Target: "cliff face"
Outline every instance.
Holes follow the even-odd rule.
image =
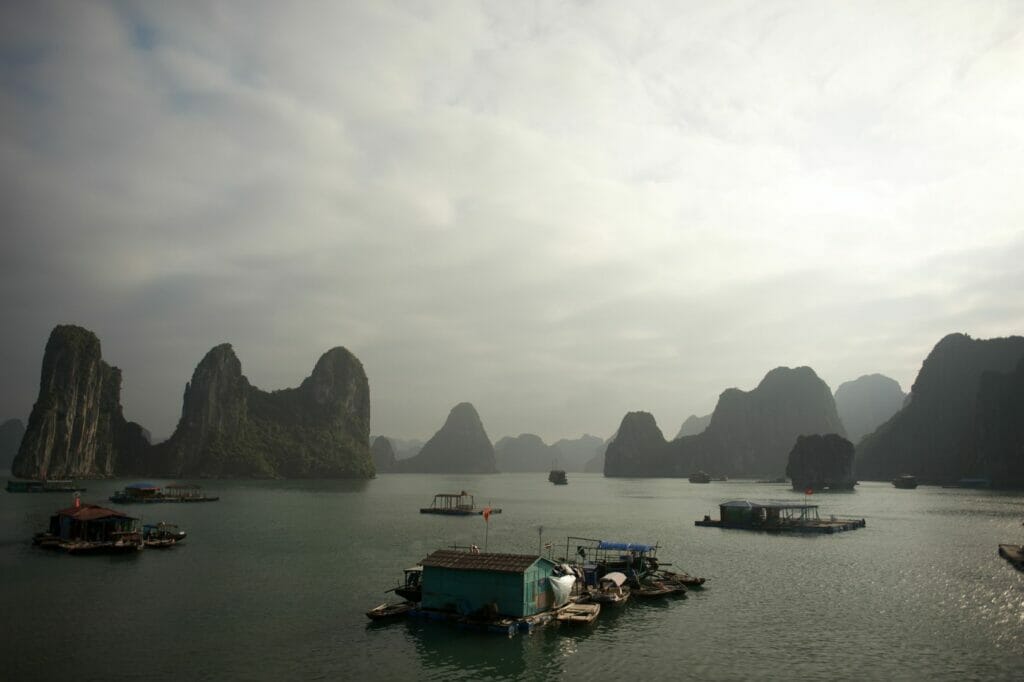
[[[785,468],[788,454],[798,435],[820,433],[844,433],[831,392],[826,384],[809,367],[789,368],[781,367],[770,371],[752,392],[730,389],[722,393],[708,426],[703,432],[666,443],[652,416],[645,413],[631,413],[624,419],[618,435],[608,448],[604,469],[607,476],[684,476],[699,470],[736,477],[749,476],[779,476]]]
[[[856,482],[853,471],[854,459],[854,446],[849,440],[835,434],[820,435],[816,434],[798,437],[790,453],[785,475],[791,479],[793,490],[800,491],[811,489],[815,491],[827,490],[852,490]]]
[[[554,468],[564,468],[560,452],[556,449],[545,444],[541,438],[534,434],[522,434],[516,437],[504,437],[494,445],[496,464],[499,471],[508,472],[547,472]]]
[[[856,443],[864,436],[870,433],[900,410],[905,402],[906,396],[896,381],[881,374],[860,376],[858,379],[842,383],[835,391],[835,401],[837,410],[850,440]]]
[[[11,468],[13,475],[28,478],[101,478],[115,475],[121,461],[136,461],[145,455],[148,445],[142,437],[142,428],[124,419],[120,401],[121,371],[102,361],[100,342],[94,333],[77,326],[59,325],[51,332],[44,354],[39,396],[32,410],[27,428]]]
[[[962,334],[951,334],[940,341],[925,360],[911,391],[911,398],[904,408],[860,442],[857,448],[857,469],[859,477],[869,480],[887,480],[904,473],[913,474],[925,482],[943,483],[978,474],[979,459],[975,454],[974,424],[979,408],[978,399],[982,373],[989,372],[1004,374],[1013,371],[1024,354],[1024,338],[1017,337],[977,340]],[[986,412],[996,412],[995,408],[986,400]]]
[[[377,473],[388,473],[395,469],[396,465],[396,459],[394,450],[389,439],[383,436],[378,436],[373,442],[371,448],[371,454],[374,464]]]
[[[230,344],[219,345],[206,354],[186,386],[181,419],[171,439],[155,447],[154,468],[136,473],[207,477],[275,477],[298,478],[327,477],[356,478],[373,477],[374,469],[369,450],[369,386],[360,362],[344,348],[330,349],[318,361],[311,375],[297,388],[266,392],[252,386],[241,372],[241,365]]]
[[[986,372],[981,375],[977,400],[973,436],[975,456],[968,469],[969,474],[990,478],[993,486],[1020,489],[1024,488],[1024,358],[1022,358],[1013,372],[1006,374]]]
[[[398,471],[410,473],[497,473],[494,449],[485,431],[477,411],[470,403],[460,403],[452,409],[443,427],[425,444],[420,452],[412,458],[398,461]]]
[[[626,413],[615,436],[606,449],[604,461],[604,475],[610,477],[624,477],[631,476],[640,477],[665,476],[666,441],[654,418],[650,413],[639,411]]]
[[[10,469],[12,462],[18,451],[25,429],[23,423],[18,419],[11,419],[0,424],[0,470],[6,470]]]

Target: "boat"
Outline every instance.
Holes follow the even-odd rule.
[[[564,470],[551,470],[549,474],[548,480],[552,483],[556,485],[567,485],[568,483],[566,473]]]
[[[709,483],[711,480],[711,476],[707,473],[703,471],[698,471],[690,475],[688,479],[690,483]]]
[[[631,588],[625,585],[627,579],[626,575],[620,572],[612,572],[605,575],[598,581],[598,585],[587,588],[587,598],[592,602],[604,605],[621,606],[628,602],[631,592]]]
[[[659,571],[657,574],[663,581],[671,583],[678,583],[689,589],[702,588],[706,580],[705,578],[693,576],[685,572],[663,571]]]
[[[394,620],[405,616],[415,607],[414,603],[407,601],[394,604],[383,603],[367,611],[366,616],[372,620],[377,621]]]
[[[156,524],[147,524],[143,525],[142,535],[144,543],[147,548],[169,548],[185,540],[186,535],[185,531],[181,531],[177,525],[163,522]]]
[[[138,519],[118,511],[104,508],[97,505],[83,504],[76,497],[74,506],[60,510],[51,517],[48,530],[37,534],[33,538],[34,545],[44,549],[58,550],[77,555],[93,554],[134,553],[145,547]]]
[[[999,555],[1009,562],[1019,570],[1024,570],[1024,545],[1004,544],[1000,544],[998,550]]]
[[[918,482],[915,476],[906,474],[904,474],[892,480],[892,485],[899,489],[914,489],[918,486]]]
[[[681,585],[672,585],[662,581],[656,580],[642,580],[637,587],[631,588],[631,594],[640,599],[649,599],[665,597],[674,594],[685,594],[686,588]]]
[[[404,582],[396,587],[386,591],[393,592],[410,602],[417,603],[421,601],[422,597],[422,581],[423,567],[419,565],[404,569]]]
[[[430,507],[420,509],[420,513],[427,513],[447,515],[482,515],[489,516],[490,514],[501,513],[501,509],[488,506],[481,508],[476,507],[474,496],[463,490],[459,493],[455,494],[444,493],[435,495]]]
[[[85,492],[86,488],[78,486],[71,480],[58,480],[54,479],[34,480],[18,480],[8,479],[6,487],[7,492],[28,492],[32,493],[41,492],[49,493],[54,492]]]
[[[597,618],[600,612],[601,608],[600,604],[594,603],[585,603],[576,602],[570,603],[558,610],[556,617],[556,621],[573,624],[590,624]]]
[[[193,503],[218,501],[219,497],[205,495],[199,486],[183,484],[173,484],[163,487],[150,483],[139,482],[128,485],[123,489],[114,493],[108,500],[117,504],[127,504],[140,503],[144,504],[157,503]]]

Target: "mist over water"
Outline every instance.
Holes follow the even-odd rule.
[[[371,481],[208,481],[203,488],[222,497],[216,504],[128,507],[148,521],[178,522],[189,533],[186,543],[169,551],[148,550],[136,557],[71,557],[33,549],[29,539],[65,501],[60,495],[0,495],[0,604],[7,622],[2,642],[9,679],[102,678],[193,679],[566,679],[582,676],[595,680],[689,676],[702,679],[1014,679],[1024,648],[1024,576],[996,555],[999,542],[1021,542],[1024,495],[924,487],[905,492],[880,483],[862,483],[854,494],[814,495],[822,513],[867,519],[867,528],[831,536],[792,537],[693,527],[693,523],[726,499],[803,499],[783,486],[735,481],[696,485],[678,479],[607,479],[599,475],[571,474],[569,486],[551,486],[543,474],[458,475],[385,475]],[[539,541],[553,543],[555,557],[564,554],[566,535],[661,543],[660,557],[681,569],[708,578],[708,589],[684,599],[651,604],[631,603],[620,613],[605,612],[591,628],[548,627],[515,639],[465,632],[438,623],[413,621],[371,626],[363,611],[385,600],[405,569],[437,548],[475,543],[492,551],[537,552]],[[485,525],[481,517],[445,518],[417,513],[436,493],[464,490],[504,511]],[[91,481],[84,500],[100,502],[125,482]]]

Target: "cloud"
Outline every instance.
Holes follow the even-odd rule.
[[[324,349],[343,344],[364,361],[371,382],[374,432],[421,437],[433,433],[455,402],[474,401],[493,437],[530,431],[552,439],[588,431],[609,436],[627,409],[652,409],[670,432],[689,412],[707,413],[725,387],[751,388],[773,366],[810,364],[832,385],[878,370],[909,386],[926,352],[947,331],[1003,336],[1021,330],[1021,204],[1015,175],[1023,154],[1024,40],[1015,4],[652,3],[471,3],[281,3],[109,3],[6,6],[0,11],[0,215],[6,234],[0,269],[5,326],[2,410],[26,417],[35,393],[43,342],[54,323],[77,322],[98,332],[109,360],[125,369],[125,411],[159,435],[173,430],[184,383],[208,347],[230,340],[252,382],[267,389],[297,385]]]

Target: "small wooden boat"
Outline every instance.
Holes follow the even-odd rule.
[[[1019,570],[1024,570],[1024,545],[999,544],[998,554],[1009,562]]]
[[[701,577],[692,576],[684,572],[662,571],[659,575],[666,581],[679,583],[690,589],[703,587],[706,579]]]
[[[666,597],[670,595],[679,593],[677,586],[667,584],[660,581],[645,581],[640,583],[638,587],[633,587],[630,593],[634,596],[641,599],[649,599]],[[685,594],[685,586],[683,590]]]
[[[590,601],[599,604],[614,606],[622,606],[628,601],[631,593],[630,587],[623,585],[628,578],[622,572],[612,572],[602,577],[599,581],[597,586],[590,587],[587,591],[587,596]]]
[[[394,620],[406,616],[416,605],[411,602],[407,601],[395,604],[382,603],[366,612],[367,617],[375,621]]]
[[[556,618],[559,622],[563,622],[573,624],[587,624],[591,623],[596,619],[600,612],[601,608],[600,604],[592,603],[570,603],[558,611]]]
[[[690,483],[709,483],[711,480],[711,476],[707,473],[703,471],[698,471],[690,475],[688,479]]]
[[[161,522],[157,524],[147,524],[143,526],[143,540],[146,548],[162,549],[172,547],[177,544],[184,541],[186,535],[185,531],[181,531],[175,524]]]

